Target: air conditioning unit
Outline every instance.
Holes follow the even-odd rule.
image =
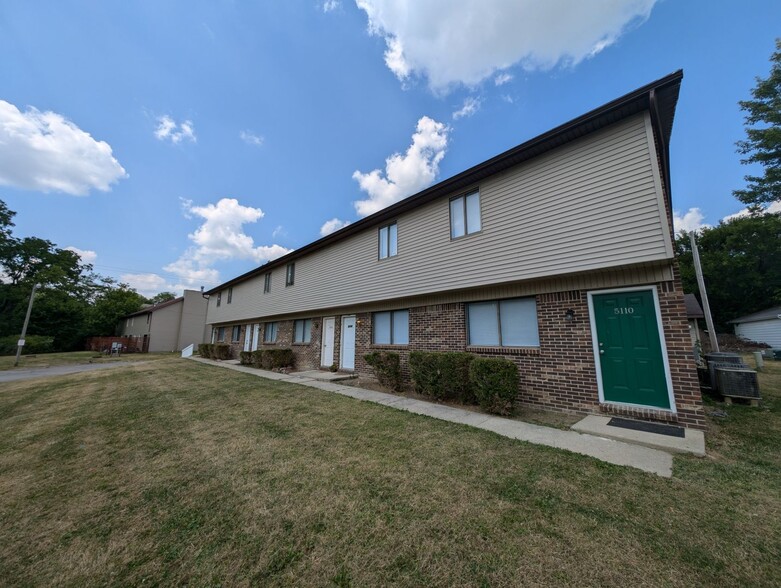
[[[761,397],[758,382],[757,372],[753,370],[733,367],[719,367],[715,369],[719,393],[727,398],[741,398],[753,400],[759,400]]]

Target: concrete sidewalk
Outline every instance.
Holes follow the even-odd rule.
[[[490,431],[509,438],[569,451],[588,456],[613,464],[632,467],[664,477],[672,477],[672,455],[663,451],[596,436],[546,427],[472,411],[345,385],[338,382],[321,381],[312,377],[312,372],[301,374],[283,374],[235,364],[204,359],[197,357],[189,357],[193,361],[241,372],[268,379],[294,383],[409,412]]]

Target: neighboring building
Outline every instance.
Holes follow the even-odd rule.
[[[398,351],[405,377],[409,378],[408,355],[412,350],[467,351],[483,356],[510,358],[520,367],[519,401],[524,405],[579,413],[600,412],[705,427],[681,284],[673,251],[669,169],[669,141],[682,75],[678,71],[280,258],[210,290],[207,320],[213,340],[233,343],[235,351],[270,346],[291,346],[300,369],[334,366],[361,374],[372,373],[363,356],[374,349]]]
[[[140,349],[151,352],[164,352],[179,351],[191,344],[198,344],[205,340],[207,331],[205,325],[207,306],[207,300],[200,291],[185,290],[183,296],[170,301],[146,307],[141,310],[123,317],[121,327],[123,336],[134,336],[141,340]]]
[[[781,305],[729,321],[734,327],[736,336],[752,341],[766,344],[774,348],[781,348]]]
[[[699,302],[694,294],[689,293],[684,295],[685,306],[691,339],[693,344],[696,345],[701,344],[701,336],[699,324],[699,320],[704,318],[704,312]]]

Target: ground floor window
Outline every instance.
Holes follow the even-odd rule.
[[[406,345],[409,343],[409,310],[398,310],[396,311],[382,312],[374,313],[373,318],[373,344],[381,344]]]
[[[539,347],[539,339],[536,306],[536,298],[517,298],[505,300],[471,303],[467,305],[468,337],[469,345],[478,346]]]
[[[216,337],[218,342],[224,342],[225,338],[225,327],[218,327],[216,333],[217,331],[217,335]]]
[[[238,325],[232,327],[232,334],[231,341],[234,342],[239,342],[240,338],[240,326]]]
[[[312,320],[309,319],[294,320],[294,343],[311,343],[311,336]]]
[[[265,323],[264,339],[264,343],[274,343],[277,338],[277,334],[278,326],[276,322]]]

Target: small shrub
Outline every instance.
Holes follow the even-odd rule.
[[[329,368],[330,371],[334,373],[338,371],[338,368],[336,363],[334,362]]]
[[[279,349],[267,349],[263,350],[261,362],[261,368],[269,370],[289,367],[293,366],[295,357],[291,348],[281,348]]]
[[[470,364],[470,381],[477,400],[482,408],[488,412],[504,415],[512,414],[515,400],[518,393],[518,367],[512,362],[503,358],[475,358]]]
[[[242,351],[239,353],[240,359],[240,365],[253,365],[253,359],[252,352],[246,351]]]
[[[262,359],[264,351],[259,349],[255,351],[251,352],[252,356],[252,365],[258,368],[262,368]]]
[[[202,343],[198,345],[198,354],[203,358],[210,358],[211,354],[211,349],[210,351],[211,344],[206,343]]]
[[[212,344],[211,358],[213,359],[224,360],[231,359],[231,346],[227,344]]]
[[[469,367],[475,356],[471,354],[462,352],[447,352],[443,353],[414,351],[410,355],[410,372],[417,392],[438,400],[453,400],[464,403],[474,403],[475,399],[469,379]]]
[[[22,355],[44,353],[50,353],[54,351],[54,337],[35,335],[25,335],[25,344],[22,348]],[[18,347],[19,335],[11,335],[0,338],[0,355],[15,355]]]
[[[399,354],[394,352],[373,352],[363,356],[369,366],[371,366],[380,384],[396,391],[402,390],[402,381],[400,359]]]

